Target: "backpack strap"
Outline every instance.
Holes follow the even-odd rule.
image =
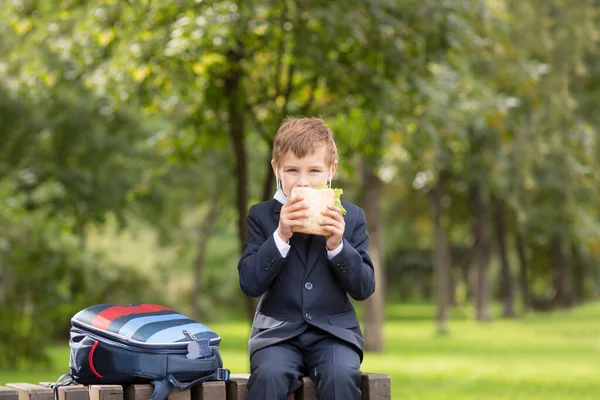
[[[184,385],[172,375],[168,374],[163,381],[152,381],[152,383],[155,387],[154,391],[148,400],[165,400],[173,389],[176,388],[182,390],[186,390],[200,383],[207,381],[221,381],[228,382],[230,377],[230,372],[228,369],[218,368],[214,373],[197,379],[185,385]]]
[[[59,387],[71,385],[74,380],[74,376],[71,374],[68,373],[61,375],[55,383],[50,383],[45,385],[53,390],[54,398],[55,400],[59,400],[58,389]]]

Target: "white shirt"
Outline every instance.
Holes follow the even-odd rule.
[[[291,247],[289,243],[285,243],[277,233],[275,230],[274,234],[274,239],[275,243],[281,254],[284,259],[287,255]],[[328,258],[331,259],[341,252],[343,248],[343,239],[339,246],[333,250],[326,249]]]

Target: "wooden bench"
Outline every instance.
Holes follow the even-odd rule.
[[[124,386],[118,385],[94,385],[86,386],[74,384],[58,388],[59,400],[148,400],[154,389],[151,384],[136,384]],[[219,382],[205,382],[187,391],[174,390],[169,396],[169,400],[242,400],[246,397],[247,391],[246,386],[249,376],[248,374],[232,374],[229,383]],[[0,400],[54,400],[52,388],[47,387],[48,383],[43,382],[39,384],[23,383],[8,383],[6,387],[0,386]],[[390,376],[385,374],[363,373],[361,379],[362,400],[391,400]],[[304,377],[302,386],[294,393],[288,396],[288,400],[317,400],[315,383],[310,377]]]

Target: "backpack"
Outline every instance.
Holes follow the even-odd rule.
[[[81,384],[126,384],[144,382],[151,382],[156,387],[149,400],[164,400],[174,388],[185,390],[205,381],[229,381],[229,370],[222,368],[223,364],[219,352],[220,337],[208,327],[168,308],[159,305],[138,303],[125,306],[110,304],[95,305],[82,310],[72,317],[70,333],[70,374],[65,375]],[[63,386],[69,382],[61,382],[64,376],[53,386]]]

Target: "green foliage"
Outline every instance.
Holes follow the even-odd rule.
[[[488,203],[492,198],[506,203],[509,236],[518,230],[525,235],[531,282],[536,294],[547,294],[552,270],[547,245],[554,236],[564,240],[569,265],[584,264],[586,294],[594,293],[592,277],[600,255],[599,191],[598,94],[600,70],[597,43],[600,36],[595,3],[559,0],[489,1],[467,0],[354,0],[341,4],[321,0],[293,1],[70,1],[19,0],[0,7],[0,202],[10,205],[2,211],[2,274],[9,273],[17,288],[32,281],[32,288],[2,294],[12,296],[2,321],[20,321],[10,327],[13,336],[26,335],[30,322],[47,314],[61,320],[83,304],[147,295],[148,275],[166,287],[168,301],[186,310],[194,296],[201,296],[206,318],[222,319],[242,303],[235,267],[239,253],[234,220],[243,218],[236,206],[236,181],[248,175],[250,201],[262,199],[274,185],[267,178],[273,136],[284,116],[322,114],[335,133],[341,160],[336,186],[343,187],[346,200],[361,201],[358,168],[363,161],[385,182],[383,209],[384,248],[389,268],[413,262],[415,274],[387,292],[403,292],[430,285],[432,228],[425,192],[435,185],[441,173],[448,175],[448,192],[443,202],[453,247],[471,248],[468,187],[478,185]],[[139,230],[158,239],[149,244],[130,239],[130,254],[144,253],[151,260],[146,271],[108,246],[94,253],[94,238],[121,240],[119,234]],[[193,277],[203,243],[207,243],[200,295],[194,292]],[[234,121],[244,126],[240,144],[248,159],[239,161],[230,134]],[[41,276],[57,285],[42,288],[36,265],[48,265]],[[23,355],[36,356],[34,348],[21,341]],[[214,213],[215,225],[206,229],[204,222]],[[454,263],[458,268],[468,261],[468,254]],[[32,332],[32,344],[45,341]],[[397,254],[405,254],[410,259],[397,261]],[[76,288],[86,287],[89,298]],[[118,221],[114,230],[106,221]]]
[[[0,234],[0,324],[3,328],[0,332],[0,366],[13,366],[24,360],[38,361],[45,360],[45,347],[59,337],[64,338],[68,331],[70,317],[82,308],[103,302],[107,299],[115,302],[124,301],[131,302],[158,297],[148,290],[153,285],[149,277],[123,270],[120,266],[106,263],[100,255],[84,251],[79,247],[77,238],[69,232],[68,220],[60,217],[50,218],[47,212],[41,211],[34,212],[26,209],[24,196],[15,193],[10,187],[2,186],[3,198],[7,200],[7,206],[0,210],[0,224],[4,228]]]

